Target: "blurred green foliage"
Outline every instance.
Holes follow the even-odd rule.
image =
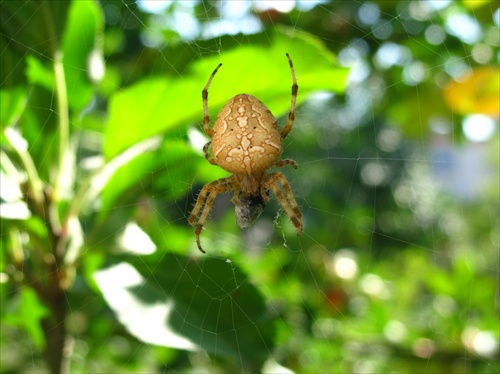
[[[30,1],[1,1],[1,175],[0,372],[284,372],[330,372],[495,373],[499,371],[499,260],[498,109],[496,105],[500,11],[495,1],[445,1],[297,2],[291,10],[264,9],[260,3],[240,2],[239,14],[233,2],[169,2],[155,14],[130,1]],[[240,92],[252,93],[265,103],[283,124],[289,107],[291,79],[285,52],[293,59],[300,91],[295,126],[286,141],[284,155],[297,161],[298,170],[285,170],[304,217],[304,233],[297,238],[293,226],[274,200],[251,230],[238,230],[228,195],[218,198],[201,238],[208,255],[199,254],[187,218],[199,188],[228,173],[207,163],[201,152],[202,88],[219,61],[224,64],[210,87],[209,105],[212,122],[225,101]],[[489,115],[496,127],[487,141],[471,143],[461,125],[463,117],[472,114]],[[484,184],[474,184],[460,158],[469,155]],[[487,87],[459,86],[480,71]]]

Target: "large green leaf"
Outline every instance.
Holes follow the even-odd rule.
[[[193,63],[190,70],[180,77],[155,77],[142,80],[136,84],[114,95],[111,99],[109,109],[109,120],[105,133],[104,153],[108,160],[122,150],[140,140],[160,133],[164,133],[192,122],[202,122],[202,105],[201,92],[212,72],[220,61],[224,64],[214,80],[210,90],[209,106],[212,119],[221,107],[234,95],[244,92],[255,95],[267,105],[276,116],[284,115],[290,104],[292,79],[285,53],[289,53],[294,62],[299,88],[298,103],[302,102],[309,92],[324,90],[339,92],[344,89],[348,70],[335,66],[335,56],[330,52],[316,39],[298,32],[289,32],[277,31],[272,34],[268,45],[250,45],[241,46]]]
[[[109,118],[105,132],[104,149],[105,158],[108,160],[124,149],[143,139],[159,134],[173,135],[178,137],[179,130],[185,134],[189,123],[201,122],[202,116],[201,91],[213,70],[221,60],[224,64],[210,87],[209,105],[212,122],[222,106],[233,96],[242,92],[250,93],[260,98],[277,117],[285,114],[290,105],[292,78],[285,52],[292,56],[299,84],[298,104],[311,92],[321,90],[341,92],[345,87],[348,70],[335,66],[335,56],[330,52],[316,39],[305,34],[285,31],[277,31],[273,34],[269,45],[253,44],[225,51],[223,54],[196,61],[183,77],[154,77],[145,79],[113,96],[110,101]],[[178,159],[179,154],[197,157],[187,147],[176,144],[175,148],[163,147],[161,155],[143,155],[129,165],[124,166],[113,178],[103,194],[103,211],[109,209],[119,195],[155,170],[165,170],[169,178],[188,186],[193,179],[175,179],[176,175],[172,170],[173,161]],[[192,176],[196,168],[191,168]]]
[[[198,258],[169,254],[153,261],[143,257],[138,260],[135,268],[127,263],[121,263],[97,272],[95,278],[107,302],[130,333],[144,342],[188,350],[204,349],[215,357],[227,357],[248,371],[260,368],[272,351],[274,330],[261,295],[237,266],[225,260],[206,257]]]

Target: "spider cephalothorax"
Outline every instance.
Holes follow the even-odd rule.
[[[217,195],[222,192],[235,191],[235,195],[232,200],[235,205],[236,221],[240,228],[249,228],[262,212],[269,199],[269,190],[273,191],[280,204],[296,228],[299,235],[302,231],[302,216],[290,186],[284,175],[279,172],[268,173],[267,169],[288,165],[297,168],[295,161],[287,159],[280,160],[283,140],[291,130],[293,125],[298,87],[292,62],[287,53],[293,81],[291,104],[287,123],[281,131],[276,120],[267,107],[252,95],[240,94],[233,97],[221,110],[212,129],[210,125],[208,110],[208,89],[221,64],[215,69],[202,92],[204,112],[204,130],[211,139],[203,148],[206,159],[212,164],[219,166],[233,174],[207,184],[201,190],[188,220],[191,225],[196,227],[195,233],[198,249],[204,253],[199,236]],[[208,151],[211,145],[213,155]]]

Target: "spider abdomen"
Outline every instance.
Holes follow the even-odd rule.
[[[216,120],[213,128],[212,149],[217,165],[232,173],[243,174],[253,174],[262,172],[272,166],[280,157],[282,150],[282,137],[276,119],[264,104],[252,95],[240,94],[234,97],[223,107]]]

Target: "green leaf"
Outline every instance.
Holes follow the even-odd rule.
[[[201,92],[212,72],[220,61],[224,64],[214,80],[210,89],[209,104],[212,120],[224,104],[234,95],[244,92],[254,95],[264,102],[277,117],[283,115],[288,110],[290,102],[292,79],[285,53],[289,53],[293,60],[299,86],[298,103],[303,102],[309,92],[321,90],[341,92],[345,87],[348,70],[335,66],[335,56],[330,52],[316,39],[304,34],[286,31],[276,31],[271,37],[270,45],[245,45],[193,63],[189,72],[180,77],[157,77],[145,79],[113,96],[110,101],[109,120],[105,133],[104,153],[107,160],[135,142],[160,133],[166,133],[190,123],[202,121],[202,105]]]
[[[23,86],[26,92],[26,65],[25,58],[28,54],[36,57],[41,62],[48,64],[52,61],[56,50],[60,44],[66,21],[67,12],[71,1],[55,1],[33,0],[25,1],[10,0],[0,2],[0,42],[1,58],[0,71],[2,78],[2,89]]]
[[[109,109],[109,120],[105,132],[104,155],[109,159],[125,148],[141,140],[169,130],[194,118],[193,112],[197,109],[190,108],[181,100],[175,100],[187,97],[194,92],[196,86],[189,80],[168,80],[164,78],[149,78],[141,81],[135,85],[114,95],[111,99]]]
[[[26,73],[28,80],[31,84],[37,84],[42,87],[46,89],[47,91],[52,92],[54,88],[54,75],[52,67],[47,66],[40,60],[31,55],[27,55],[26,60],[27,68]]]
[[[256,370],[262,366],[272,350],[274,331],[262,297],[246,276],[233,264],[224,260],[205,257],[196,259],[192,257],[169,254],[163,254],[159,260],[153,262],[143,257],[137,263],[137,269],[127,263],[121,263],[97,272],[94,277],[107,302],[130,333],[144,342],[189,350],[203,349],[217,357],[221,356],[230,358],[247,370]]]
[[[89,76],[92,72],[92,67],[89,62],[93,53],[98,53],[100,37],[103,31],[104,21],[102,10],[97,1],[72,1],[68,15],[68,19],[62,43],[63,60],[69,104],[72,109],[81,109],[88,104],[93,93],[94,88]]]
[[[14,313],[6,315],[4,318],[5,323],[7,323],[18,326],[22,326],[28,334],[37,349],[43,349],[46,343],[42,327],[41,326],[41,320],[49,315],[50,313],[47,307],[41,303],[35,291],[28,287],[23,287],[21,293],[18,307]]]
[[[2,129],[2,133],[5,127],[14,125],[18,120],[24,110],[26,103],[27,97],[27,93],[25,89],[21,87],[17,87],[7,90],[0,90],[0,129]]]

